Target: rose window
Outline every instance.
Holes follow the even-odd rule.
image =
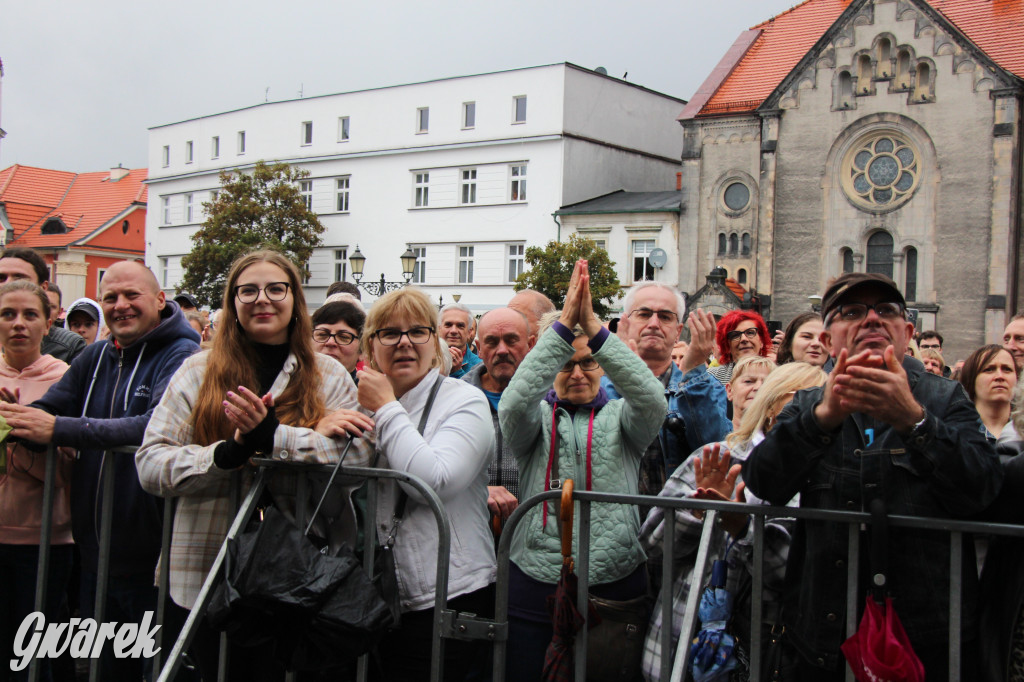
[[[887,211],[897,208],[910,198],[919,183],[920,173],[919,155],[911,143],[901,136],[893,133],[874,133],[862,139],[848,151],[844,165],[844,190],[854,204],[871,211]]]

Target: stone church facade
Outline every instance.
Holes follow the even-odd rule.
[[[680,248],[694,247],[690,259],[680,256],[680,288],[693,292],[716,265],[770,302],[770,318],[784,321],[809,308],[831,278],[845,271],[882,271],[897,281],[918,316],[919,329],[937,329],[947,338],[946,351],[953,359],[1000,335],[1006,319],[1024,306],[1024,284],[1021,280],[1021,98],[1024,91],[1024,4],[1010,0],[809,0],[743,34],[680,115],[684,138]]]

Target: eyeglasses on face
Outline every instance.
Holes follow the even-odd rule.
[[[904,310],[901,304],[894,302],[880,302],[875,304],[855,303],[842,304],[837,307],[832,317],[833,321],[837,319],[842,321],[853,322],[862,320],[866,317],[869,310],[874,310],[880,319],[890,320],[904,317]]]
[[[742,336],[744,336],[748,339],[753,340],[759,336],[759,330],[755,327],[744,330],[734,330],[727,333],[726,337],[729,342],[734,341],[738,339]]]
[[[333,333],[326,329],[318,328],[313,331],[312,337],[314,341],[320,344],[325,344],[333,337],[338,345],[346,346],[357,340],[359,336],[343,330]]]
[[[593,371],[599,368],[600,366],[597,360],[591,356],[578,361],[571,360],[558,370],[563,373],[569,373],[573,372],[574,368],[578,366],[582,371],[587,372]]]
[[[641,307],[630,312],[628,316],[645,323],[649,321],[652,317],[656,315],[660,323],[669,324],[678,321],[678,316],[676,312],[664,309],[658,310],[653,310],[645,307]]]
[[[410,342],[414,344],[422,344],[427,343],[431,336],[435,331],[434,327],[422,326],[417,326],[406,330],[402,330],[395,328],[384,328],[376,331],[374,335],[380,343],[386,346],[394,346],[400,343],[402,336],[407,336]]]
[[[287,296],[290,288],[290,284],[286,282],[271,282],[264,287],[260,287],[250,284],[236,286],[234,290],[236,296],[241,303],[252,303],[256,301],[262,291],[268,300],[273,301],[279,301],[284,300]]]

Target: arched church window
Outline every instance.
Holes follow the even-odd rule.
[[[888,232],[878,231],[870,236],[867,243],[867,254],[866,273],[881,273],[891,278],[893,274],[893,238]]]
[[[873,212],[884,212],[900,206],[912,196],[920,181],[920,155],[909,139],[894,131],[874,131],[862,137],[850,149],[843,160],[842,183],[845,193],[855,205]]]
[[[742,286],[746,286],[747,282],[747,274],[746,269],[740,268],[737,273],[737,283]]]
[[[853,251],[848,248],[844,248],[841,250],[842,266],[842,273],[852,273],[854,270],[854,266]]]
[[[877,52],[876,56],[877,62],[877,74],[879,78],[888,78],[892,76],[891,69],[891,44],[889,38],[879,38],[877,45]]]
[[[906,90],[910,88],[911,74],[911,56],[909,50],[900,50],[897,55],[896,84],[898,89]]]
[[[746,256],[750,255],[751,249],[751,237],[750,233],[743,233],[741,237],[741,255]]]
[[[913,301],[917,299],[916,292],[917,279],[918,253],[915,247],[908,247],[905,252],[904,266],[905,268],[905,275],[904,296],[907,301]]]
[[[729,255],[734,256],[738,255],[738,237],[736,233],[732,233],[729,237]]]
[[[858,59],[858,78],[856,95],[866,95],[871,93],[872,84],[871,86],[872,68],[870,56],[863,54]]]
[[[723,233],[719,233],[718,238],[718,256],[725,256],[727,252],[727,236]]]
[[[854,99],[854,87],[853,78],[848,70],[842,70],[838,76],[838,90],[836,104],[836,109],[848,109],[853,107]]]
[[[915,87],[914,88],[912,97],[914,101],[926,101],[930,99],[932,95],[932,73],[929,64],[925,62],[919,62],[917,66]]]

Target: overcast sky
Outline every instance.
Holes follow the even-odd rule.
[[[126,167],[145,167],[147,127],[264,102],[268,90],[270,101],[318,95],[567,61],[589,68],[605,66],[610,74],[688,100],[741,31],[791,7],[798,0],[677,0],[673,2],[612,2],[608,0],[521,0],[500,4],[486,0],[418,2],[403,0],[324,1],[222,0],[39,2],[0,0],[0,58],[3,68],[0,126],[9,134],[0,144],[0,169],[15,163],[80,172],[102,170],[121,163]]]

